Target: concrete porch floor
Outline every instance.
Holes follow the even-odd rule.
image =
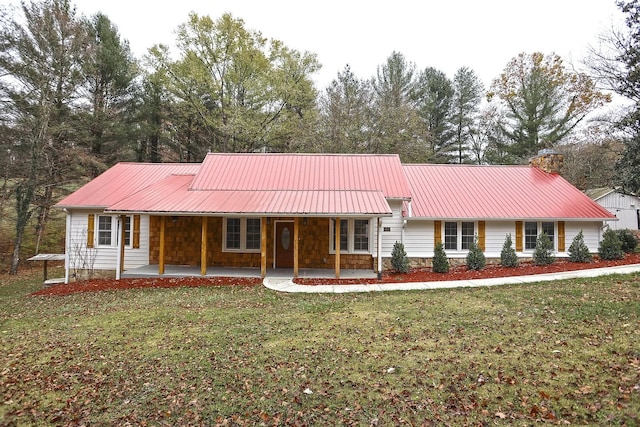
[[[126,270],[122,273],[122,278],[177,277],[182,277],[201,276],[199,266],[165,265],[164,276],[158,273],[159,265],[147,265],[137,268]],[[260,268],[211,267],[208,267],[206,277],[260,277]],[[335,278],[335,269],[299,269],[299,278]],[[341,269],[340,274],[340,278],[347,279],[354,278],[376,278],[378,274],[371,270],[347,269]],[[293,269],[280,268],[278,269],[267,269],[266,277],[271,278],[293,278]]]

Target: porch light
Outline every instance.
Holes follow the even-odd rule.
[[[308,221],[307,217],[304,217],[303,220],[303,224],[305,227],[308,223]]]
[[[171,219],[173,224],[176,224],[178,220],[178,217],[176,216],[172,216]]]

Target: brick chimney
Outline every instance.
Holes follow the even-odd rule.
[[[563,164],[563,155],[551,149],[543,149],[538,152],[538,155],[530,160],[529,164],[542,170],[550,174],[559,174],[562,168]]]

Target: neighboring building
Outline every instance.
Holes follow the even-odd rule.
[[[604,188],[590,189],[585,191],[586,195],[613,214],[619,220],[609,224],[612,229],[625,229],[636,230],[640,229],[640,197],[629,193],[625,193],[615,188],[606,187]]]
[[[87,270],[115,270],[118,279],[123,271],[154,264],[161,275],[167,265],[199,266],[202,275],[213,272],[218,267],[258,267],[263,277],[273,268],[289,268],[296,277],[300,268],[332,268],[339,278],[340,269],[365,269],[380,272],[388,265],[394,242],[402,242],[414,265],[429,265],[436,242],[442,241],[450,259],[465,259],[469,243],[476,234],[487,258],[499,258],[506,235],[511,233],[519,257],[532,257],[537,235],[544,231],[552,238],[557,256],[564,256],[574,236],[582,229],[590,250],[596,252],[603,224],[616,218],[555,173],[544,172],[542,168],[558,164],[554,156],[543,156],[532,166],[402,165],[397,155],[231,154],[208,154],[202,164],[155,164],[119,163],[58,203],[67,213],[66,242],[66,273]]]

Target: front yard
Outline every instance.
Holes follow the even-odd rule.
[[[431,291],[333,295],[279,294],[258,286],[115,290],[59,296],[33,297],[27,295],[41,287],[39,273],[19,279],[0,276],[0,425],[202,425],[430,425],[506,424],[529,425],[539,420],[548,423],[635,425],[640,422],[640,274],[525,285]]]

